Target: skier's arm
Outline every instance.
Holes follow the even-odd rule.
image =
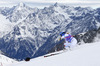
[[[64,38],[62,35],[59,39],[60,42],[61,39],[65,39]]]
[[[59,40],[64,39],[64,36],[61,36],[59,39]]]
[[[62,36],[61,39],[64,39],[65,37],[66,36]]]

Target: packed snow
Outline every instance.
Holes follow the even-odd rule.
[[[60,54],[54,56],[48,57],[43,58],[45,57],[43,56],[39,57],[34,59],[32,59],[29,61],[28,62],[24,61],[19,62],[8,65],[6,66],[100,66],[100,52],[99,54],[100,50],[100,42],[96,42],[94,43],[90,43],[79,45],[72,50],[69,50]],[[58,51],[61,52],[63,51]]]

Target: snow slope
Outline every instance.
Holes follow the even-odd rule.
[[[100,52],[99,54],[100,50],[100,42],[94,42],[96,43],[91,43],[85,44],[78,46],[73,50],[72,51],[68,51],[64,53],[57,55],[45,58],[43,56],[33,59],[28,62],[23,61],[21,62],[16,63],[8,65],[6,66],[100,66]]]
[[[9,64],[11,64],[16,62],[18,62],[14,60],[5,56],[0,54],[0,66],[5,66]]]

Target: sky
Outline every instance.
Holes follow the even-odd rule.
[[[57,2],[58,3],[64,4],[62,3],[74,6],[78,6],[89,7],[89,6],[95,8],[96,8],[100,7],[100,0],[0,0],[0,7],[12,6],[17,4],[21,2],[26,4],[32,7],[35,7],[42,8],[46,6],[49,6]]]

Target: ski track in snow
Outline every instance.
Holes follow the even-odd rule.
[[[100,66],[100,52],[99,54],[100,46],[100,42],[96,42],[94,43],[89,43],[78,46],[73,49],[73,50],[65,52],[61,54],[56,55],[45,58],[43,56],[33,59],[32,59],[28,62],[23,61],[8,65],[6,66]]]

